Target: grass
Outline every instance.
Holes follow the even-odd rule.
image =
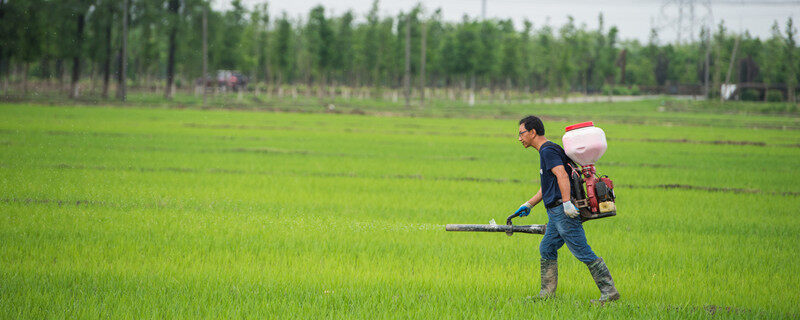
[[[736,112],[724,114],[700,106],[692,110],[663,110],[661,100],[630,103],[569,105],[438,107],[410,111],[388,104],[361,109],[368,114],[284,113],[165,107],[45,106],[15,103],[0,105],[0,318],[568,318],[797,318],[800,314],[797,299],[800,279],[795,246],[800,239],[798,170],[800,135],[797,116]],[[538,155],[516,142],[516,117],[526,113],[545,114],[548,136],[557,141],[566,124],[590,118],[607,132],[610,148],[597,167],[617,183],[619,216],[585,223],[590,245],[608,264],[624,300],[602,308],[587,303],[599,295],[586,267],[562,248],[558,297],[544,302],[529,299],[539,291],[538,236],[524,235],[445,233],[445,223],[487,223],[491,218],[500,221],[538,189]],[[546,223],[544,209],[539,208],[518,223]]]

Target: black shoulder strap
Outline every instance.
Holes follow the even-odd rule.
[[[563,158],[566,159],[564,162],[565,169],[569,175],[571,171],[575,171],[579,168],[578,167],[574,161],[566,155],[564,149],[559,145],[553,142],[549,141],[544,144],[546,145],[550,143],[551,143],[553,147],[560,151],[563,155]]]
[[[555,148],[560,149],[560,145],[559,147],[558,144],[557,144],[551,141],[547,141],[542,145],[541,149],[543,149],[547,147],[557,147]]]

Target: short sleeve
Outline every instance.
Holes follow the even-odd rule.
[[[544,164],[544,170],[549,171],[555,167],[564,164],[558,152],[555,148],[549,147],[551,148],[546,148],[541,152],[541,156],[543,160]]]

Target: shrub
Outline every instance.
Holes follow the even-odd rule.
[[[612,89],[611,87],[607,85],[603,85],[602,90],[602,94],[605,95],[611,95],[612,93]]]
[[[782,92],[778,90],[768,90],[767,95],[767,101],[772,102],[780,102],[784,101],[784,96]]]
[[[630,88],[620,85],[616,86],[612,86],[604,85],[602,91],[604,95],[639,95],[640,93],[638,86],[633,86]]]
[[[616,95],[628,95],[629,93],[627,88],[626,87],[618,86],[614,86],[612,90],[613,94]]]
[[[746,89],[742,91],[740,95],[740,99],[744,101],[759,101],[760,99],[760,93],[758,90],[754,89]]]

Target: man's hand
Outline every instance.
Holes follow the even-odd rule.
[[[575,218],[579,216],[579,213],[577,209],[570,200],[565,202],[563,202],[562,206],[566,215],[571,218]]]
[[[530,213],[531,209],[532,206],[527,202],[524,202],[514,214],[519,216],[520,217],[524,217],[528,215]]]

